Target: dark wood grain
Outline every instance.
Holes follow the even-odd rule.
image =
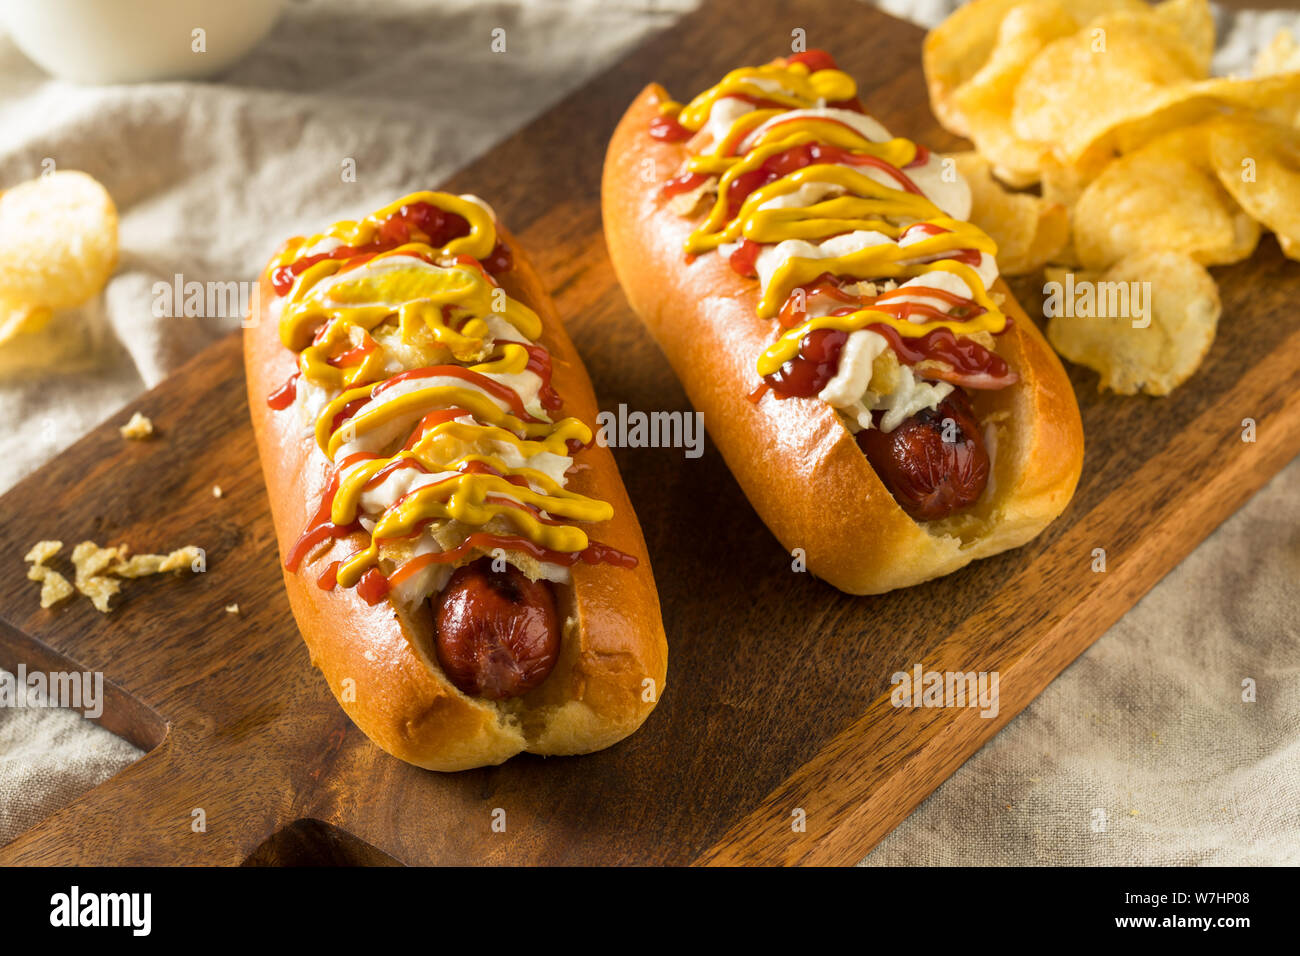
[[[620,449],[615,453],[646,533],[671,646],[669,689],[641,731],[611,750],[579,759],[518,758],[501,767],[449,776],[423,772],[386,756],[350,725],[309,663],[282,592],[266,503],[247,420],[237,339],[223,341],[4,497],[0,549],[12,572],[0,577],[0,663],[39,659],[39,647],[105,674],[166,726],[166,736],[145,758],[3,849],[0,863],[275,863],[312,862],[528,863],[851,862],[859,858],[1300,448],[1300,337],[1292,309],[1300,276],[1269,239],[1251,261],[1219,271],[1226,310],[1214,348],[1196,377],[1166,400],[1098,395],[1094,374],[1074,369],[1088,442],[1083,480],[1067,513],[1034,543],[925,586],[878,597],[852,598],[795,572],[710,447],[697,461],[665,449]],[[450,187],[483,193],[514,228],[549,282],[606,408],[686,410],[684,394],[617,290],[601,239],[597,191],[605,141],[626,104],[652,78],[687,96],[730,68],[784,53],[796,26],[861,79],[866,103],[892,130],[942,148],[954,145],[928,113],[919,64],[921,31],[848,0],[747,5],[743,19],[722,5],[694,13],[455,177]],[[196,543],[208,549],[209,571],[192,579],[150,578],[131,583],[113,614],[102,618],[82,599],[42,612],[18,559],[36,539],[127,541],[143,551]],[[899,710],[888,706],[889,677],[919,662],[934,669],[1000,670],[1002,699],[997,720],[982,720],[969,710]],[[123,443],[115,430],[137,407],[154,418],[162,435],[150,443]],[[1032,282],[1016,289],[1032,315],[1040,301]],[[1238,440],[1245,416],[1259,422],[1256,444]],[[1094,547],[1108,550],[1108,573],[1089,570]],[[191,832],[192,809],[206,810],[207,832]],[[806,832],[789,827],[794,808],[808,812]],[[506,810],[506,832],[491,829],[496,808]]]

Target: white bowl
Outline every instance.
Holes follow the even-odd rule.
[[[60,79],[89,84],[124,83],[200,77],[218,72],[244,55],[270,32],[284,5],[284,0],[57,0],[0,0],[0,16],[18,47],[33,61]]]

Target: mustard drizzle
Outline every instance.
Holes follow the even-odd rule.
[[[497,315],[532,343],[542,334],[541,318],[485,276],[478,261],[489,256],[497,241],[493,218],[478,204],[446,193],[420,192],[402,198],[358,222],[340,222],[321,235],[291,241],[269,266],[269,272],[296,262],[331,238],[348,247],[371,245],[384,221],[406,205],[424,202],[467,219],[471,233],[437,248],[416,239],[378,255],[343,274],[347,259],[324,259],[304,268],[284,298],[279,324],[281,341],[297,353],[300,376],[314,386],[341,392],[322,409],[315,422],[316,442],[332,463],[345,445],[392,423],[410,421],[412,430],[431,410],[465,408],[473,421],[461,417],[433,425],[408,449],[360,461],[341,476],[329,519],[342,527],[358,520],[365,484],[391,463],[409,458],[431,473],[456,472],[444,481],[418,487],[376,515],[369,545],[341,562],[335,580],[350,587],[379,562],[381,541],[409,536],[430,520],[450,519],[478,529],[499,518],[532,543],[558,552],[580,552],[590,545],[585,531],[568,522],[599,522],[613,517],[610,504],[568,490],[542,471],[527,466],[509,467],[496,451],[496,444],[514,448],[524,461],[542,452],[567,457],[569,439],[588,444],[593,436],[589,426],[570,416],[554,422],[530,413],[526,419],[504,409],[497,398],[468,382],[430,382],[382,402],[365,404],[340,417],[350,402],[369,398],[384,381],[385,349],[369,335],[396,315],[400,341],[437,352],[433,365],[457,365],[486,376],[524,373],[530,356],[523,344],[492,341],[485,316]],[[333,356],[372,345],[357,363],[341,369],[328,363]],[[547,523],[520,507],[488,499],[503,497],[532,506],[557,523]],[[482,462],[502,475],[458,472],[470,462]],[[449,256],[470,256],[474,262],[445,262]],[[521,475],[527,487],[506,480]],[[412,255],[439,263],[434,269]]]
[[[738,177],[760,168],[767,159],[794,147],[816,142],[882,160],[900,171],[915,159],[918,150],[914,142],[898,137],[875,143],[854,129],[827,117],[797,117],[759,129],[789,110],[814,109],[828,102],[855,98],[857,84],[843,71],[828,69],[811,72],[805,64],[776,61],[761,67],[735,70],[684,106],[668,101],[660,110],[694,133],[703,128],[716,101],[743,93],[780,103],[783,109],[757,109],[741,114],[708,150],[688,157],[686,171],[718,178],[716,201],[685,243],[686,254],[694,256],[742,239],[770,245],[791,239],[813,241],[852,231],[877,231],[895,240],[909,227],[922,222],[948,230],[904,246],[886,242],[834,258],[791,257],[775,270],[763,292],[757,314],[764,318],[776,317],[795,290],[813,283],[823,273],[866,280],[895,279],[900,282],[938,270],[959,276],[971,291],[971,302],[983,310],[973,317],[913,322],[869,306],[844,315],[811,318],[783,333],[757,360],[759,375],[769,375],[798,354],[804,335],[817,328],[834,328],[849,332],[874,324],[888,325],[906,337],[920,337],[944,327],[961,336],[983,331],[998,334],[1006,328],[1006,317],[988,293],[974,268],[953,259],[917,262],[968,248],[996,256],[996,242],[973,224],[950,219],[926,197],[880,183],[854,168],[825,163],[806,166],[751,192],[734,215],[728,216],[728,188]],[[826,183],[843,193],[802,206],[760,209],[765,202],[797,191],[807,183]]]

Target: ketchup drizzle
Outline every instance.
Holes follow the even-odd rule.
[[[429,203],[418,202],[403,206],[377,225],[375,241],[359,246],[340,246],[328,251],[303,257],[274,269],[270,277],[273,288],[278,295],[285,295],[290,291],[297,276],[314,264],[331,259],[358,259],[362,261],[412,241],[423,241],[435,248],[441,248],[453,240],[470,234],[469,222],[459,215],[441,209]],[[492,273],[508,271],[513,265],[509,249],[499,242],[483,264]]]

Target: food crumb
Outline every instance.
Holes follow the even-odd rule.
[[[38,565],[42,565],[61,550],[64,542],[55,540],[38,541],[30,550],[23,560]]]
[[[225,612],[233,614],[237,614],[240,612],[239,605],[236,603],[225,606]]]
[[[98,611],[109,613],[111,598],[121,592],[121,579],[130,579],[171,570],[203,570],[195,564],[201,562],[202,550],[194,546],[187,546],[165,555],[148,554],[131,556],[129,546],[125,544],[104,549],[91,541],[83,541],[73,549],[71,560],[75,573],[73,583],[44,563],[59,553],[63,545],[62,541],[40,541],[31,548],[24,559],[32,564],[27,578],[41,583],[41,608],[48,608],[77,591],[89,598]]]
[[[60,541],[42,541],[34,545],[23,559],[33,564],[27,573],[28,578],[41,583],[40,603],[43,610],[74,594],[74,589],[64,576],[55,570],[45,566],[44,562],[58,553],[64,544]]]
[[[28,578],[42,583],[40,599],[42,609],[47,609],[56,603],[69,597],[75,590],[63,575],[48,567],[38,564],[28,570]]]
[[[154,427],[152,421],[137,410],[132,416],[128,423],[120,428],[120,432],[123,438],[135,440],[143,440],[154,435]]]
[[[212,488],[212,497],[219,499],[223,496],[223,491],[219,485],[214,485]]]

